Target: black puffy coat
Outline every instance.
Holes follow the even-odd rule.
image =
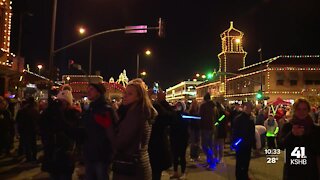
[[[284,165],[284,169],[283,180],[292,180],[299,179],[312,180],[319,179],[318,174],[317,159],[320,155],[320,145],[319,141],[320,137],[320,128],[312,124],[307,129],[305,126],[305,134],[302,136],[294,136],[291,131],[295,120],[292,120],[284,125],[282,131],[280,135],[280,148],[286,150],[286,161]],[[296,159],[295,157],[291,157],[291,152],[297,147],[305,147],[305,152],[307,163],[306,165],[297,165],[291,164],[291,159]],[[309,120],[306,119],[306,121],[311,121],[311,117],[308,117]]]
[[[57,100],[52,102],[49,106],[43,113],[40,120],[40,134],[42,138],[42,142],[44,146],[44,156],[42,164],[42,170],[50,173],[61,174],[68,174],[72,173],[74,169],[74,165],[73,152],[77,136],[76,132],[77,126],[74,122],[79,122],[80,117],[78,112],[74,109],[61,109],[61,102]]]
[[[149,150],[148,148],[149,153],[151,166],[153,171],[158,170],[162,171],[167,169],[171,166],[172,162],[172,159],[170,151],[169,137],[168,128],[172,123],[175,113],[167,101],[162,101],[160,102],[154,102],[153,105],[156,110],[157,110],[158,114],[153,125],[152,126],[152,130],[149,143]]]

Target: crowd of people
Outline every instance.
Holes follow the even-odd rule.
[[[106,88],[101,84],[89,83],[87,96],[91,103],[80,105],[74,102],[71,86],[62,86],[59,92],[47,103],[43,101],[36,102],[34,98],[28,98],[15,108],[9,108],[6,99],[0,97],[0,154],[9,155],[14,145],[14,136],[18,137],[19,143],[16,153],[20,156],[24,155],[27,163],[41,163],[42,171],[48,172],[52,178],[58,180],[71,179],[77,164],[85,168],[85,172],[78,173],[80,179],[95,180],[105,180],[111,178],[117,180],[127,179],[148,180],[160,180],[162,172],[173,166],[173,172],[170,178],[186,179],[186,158],[190,157],[190,161],[199,161],[201,151],[205,154],[206,162],[203,166],[209,169],[213,169],[219,164],[224,163],[224,150],[226,141],[230,143],[230,148],[236,151],[236,179],[241,180],[249,179],[248,172],[252,151],[258,154],[265,148],[272,149],[279,148],[291,152],[297,147],[305,147],[305,153],[308,162],[308,166],[293,166],[286,161],[283,174],[284,179],[319,179],[319,127],[320,111],[312,107],[307,100],[300,98],[292,105],[265,106],[259,105],[254,106],[251,102],[229,105],[212,100],[208,92],[201,103],[194,100],[190,103],[181,101],[171,104],[166,101],[164,92],[149,90],[141,79],[134,79],[127,85],[120,103],[112,102],[105,98]],[[42,158],[38,154],[37,141],[40,137],[41,142]],[[190,146],[190,154],[186,155],[188,146]],[[287,159],[291,158],[288,152]]]

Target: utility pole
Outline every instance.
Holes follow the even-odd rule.
[[[57,5],[57,0],[53,0],[53,8],[52,17],[51,34],[51,39],[49,59],[49,67],[50,79],[52,79],[53,73],[53,64],[54,52],[55,36],[56,17]]]

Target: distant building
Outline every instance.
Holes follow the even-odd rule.
[[[11,11],[12,9],[10,0],[2,0],[0,3],[0,95],[3,95],[13,91],[15,91],[15,86],[9,86],[9,83],[12,83],[12,79],[18,79],[19,77],[19,73],[22,73],[23,67],[24,65],[23,60],[19,61],[18,60],[13,53],[10,53],[10,44],[11,22],[12,15]]]
[[[201,83],[203,82],[201,81],[184,81],[167,89],[166,90],[166,100],[169,102],[176,102],[180,100],[186,100],[184,101],[195,99],[196,97],[196,86]]]
[[[320,55],[281,55],[250,65],[246,65],[245,61],[246,53],[243,49],[242,43],[243,33],[233,27],[233,23],[231,21],[229,29],[225,31],[220,35],[222,43],[222,52],[218,55],[220,67],[219,68],[219,76],[212,80],[202,83],[197,86],[197,100],[201,100],[206,92],[210,92],[211,96],[231,103],[237,100],[256,100],[255,96],[258,91],[262,90],[264,97],[264,99],[269,101],[276,100],[279,96],[283,99],[291,102],[295,99],[302,96],[307,98],[314,103],[319,102],[320,92]]]
[[[82,98],[87,96],[87,90],[89,83],[103,83],[107,91],[105,95],[111,100],[115,99],[119,101],[122,96],[123,91],[124,92],[125,87],[120,84],[113,82],[106,82],[104,81],[102,76],[92,75],[87,75],[89,76],[83,75],[62,75],[62,80],[65,84],[69,84],[72,88],[73,95],[76,100],[78,100]]]

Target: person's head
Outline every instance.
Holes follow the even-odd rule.
[[[184,112],[186,110],[186,106],[185,103],[181,102],[183,101],[178,101],[175,105],[175,110],[179,112]]]
[[[7,101],[5,99],[5,97],[4,99],[1,95],[0,98],[0,110],[3,110],[7,108]]]
[[[87,89],[88,94],[88,98],[90,101],[94,101],[100,97],[100,96],[104,96],[106,92],[106,90],[103,84],[99,83],[90,83]]]
[[[57,98],[60,102],[61,100],[62,106],[63,110],[64,109],[72,105],[73,103],[73,96],[71,92],[72,91],[67,90],[63,90],[59,92],[57,96]]]
[[[253,104],[250,102],[246,102],[242,105],[244,105],[244,107],[243,111],[248,114],[252,114],[251,113],[253,109]]]
[[[274,118],[274,114],[270,113],[268,115],[268,119],[271,120],[275,119]]]
[[[126,88],[124,93],[123,95],[123,99],[122,103],[123,105],[127,105],[137,103],[142,103],[145,97],[143,96],[148,96],[148,94],[142,82],[141,82],[137,80],[135,81],[130,81]],[[149,99],[149,97],[146,98]]]
[[[209,101],[211,98],[209,93],[207,93],[205,94],[203,99],[205,100],[203,101]]]
[[[309,102],[305,99],[303,98],[300,98],[296,99],[293,105],[293,116],[299,119],[303,119],[307,117],[308,116],[310,111],[311,111],[311,107]]]
[[[40,100],[39,102],[39,106],[38,104],[39,108],[40,112],[41,110],[45,110],[47,107],[47,102],[44,100]]]
[[[152,107],[152,104],[147,91],[145,84],[139,81],[130,81],[126,87],[125,91],[123,95],[122,104],[125,105],[130,105],[132,104],[141,105],[144,113],[147,113],[147,117],[151,117],[152,113],[151,111]]]
[[[198,103],[196,99],[193,99],[191,105],[190,104],[190,109],[197,110],[199,107]]]

